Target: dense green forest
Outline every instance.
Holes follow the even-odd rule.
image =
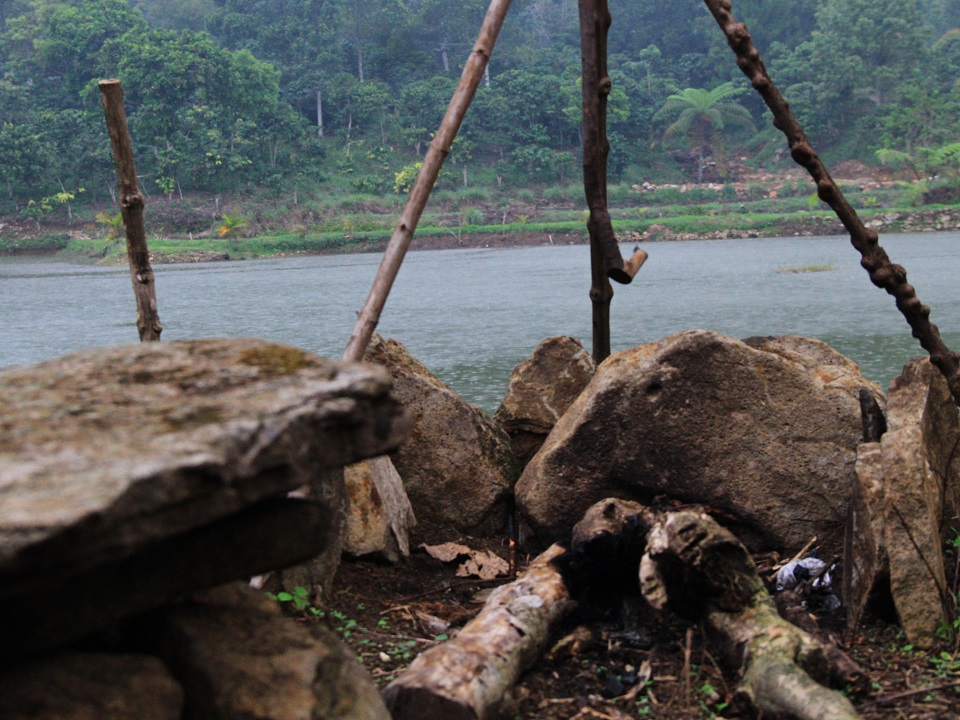
[[[70,196],[102,201],[114,190],[112,163],[96,81],[110,76],[122,79],[144,190],[173,197],[192,191],[300,196],[323,189],[388,194],[406,189],[449,100],[486,8],[486,0],[0,0],[0,211],[39,213]],[[734,10],[749,26],[771,72],[824,157],[900,164],[922,178],[956,176],[960,142],[960,0],[737,0]],[[735,64],[722,36],[699,0],[659,3],[611,0],[610,71],[614,83],[608,116],[611,177],[631,182],[725,178],[732,162],[763,166],[783,161],[783,144]],[[515,0],[487,72],[441,180],[448,188],[480,185],[511,188],[575,181],[579,178],[580,57],[577,6],[575,0]]]

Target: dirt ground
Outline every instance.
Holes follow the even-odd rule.
[[[677,720],[744,716],[724,713],[736,679],[721,670],[720,662],[701,628],[672,617],[655,618],[640,600],[627,600],[608,606],[585,602],[555,631],[547,653],[524,676],[503,709],[506,720],[622,720],[626,718],[657,718]],[[334,598],[321,611],[299,611],[305,622],[325,622],[343,637],[380,686],[385,687],[421,652],[453,635],[479,611],[490,588],[510,580],[506,578],[486,582],[456,576],[457,563],[443,563],[418,550],[406,561],[394,566],[365,561],[344,562],[338,574]],[[861,626],[854,640],[841,645],[869,676],[873,687],[867,696],[850,696],[864,719],[929,720],[960,717],[960,664],[956,639],[945,635],[936,649],[924,653],[909,645],[895,624],[870,616]],[[489,549],[508,560],[507,540],[463,538],[458,541],[474,549]],[[818,616],[821,625],[843,635],[843,609]],[[517,557],[519,569],[530,556]]]

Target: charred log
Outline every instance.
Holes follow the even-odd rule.
[[[825,686],[830,679],[843,671],[834,668],[829,650],[812,636],[780,617],[773,601],[756,571],[749,553],[736,537],[702,513],[686,511],[665,515],[648,534],[648,549],[640,565],[641,586],[648,601],[658,609],[671,609],[683,615],[701,620],[729,665],[740,670],[742,679],[733,700],[736,707],[752,710],[762,716],[785,716],[802,720],[826,719],[843,720],[859,717],[849,699]]]

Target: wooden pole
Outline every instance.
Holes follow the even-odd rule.
[[[158,314],[153,272],[150,265],[143,220],[144,198],[139,188],[131,141],[123,101],[123,93],[120,81],[115,78],[98,82],[100,89],[115,162],[120,208],[125,227],[127,249],[132,283],[137,305],[137,327],[141,341],[159,341],[162,328]]]
[[[629,285],[646,258],[646,253],[638,250],[630,260],[624,263],[612,226],[607,204],[607,163],[609,144],[606,133],[606,106],[612,83],[607,73],[607,33],[612,20],[606,0],[579,0],[582,70],[582,90],[583,166],[584,188],[589,210],[588,229],[591,247],[591,285],[590,296],[593,308],[593,356],[596,362],[602,362],[610,353],[610,334],[609,313],[613,292],[609,279]]]
[[[429,146],[421,168],[400,218],[393,232],[370,291],[353,329],[342,359],[353,361],[361,360],[377,324],[389,293],[446,156],[450,153],[452,144],[483,75],[498,34],[510,4],[510,0],[491,0],[478,37],[439,129]]]

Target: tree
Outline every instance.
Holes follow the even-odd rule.
[[[795,85],[806,85],[809,97],[806,112],[815,114],[808,130],[816,141],[836,145],[847,142],[846,156],[869,154],[869,139],[879,136],[877,125],[887,106],[898,101],[903,88],[910,85],[920,68],[927,66],[929,38],[918,13],[916,0],[824,0],[816,12],[816,26],[809,40],[796,48],[792,57],[784,60],[785,96],[796,102]]]
[[[136,0],[135,5],[143,14],[149,23],[153,26],[178,30],[192,30],[197,31],[206,29],[207,21],[214,7],[214,0]]]
[[[756,131],[748,110],[730,99],[743,91],[730,81],[711,90],[688,88],[668,97],[662,108],[654,115],[654,122],[672,120],[662,135],[663,143],[682,138],[697,156],[697,182],[702,182],[709,157],[713,157],[721,177],[725,178],[727,173],[725,146],[723,140],[724,134],[736,130],[744,129]]]

